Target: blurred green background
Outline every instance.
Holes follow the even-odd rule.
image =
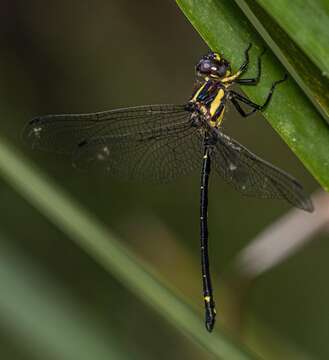
[[[173,1],[68,1],[47,2],[34,0],[23,2],[6,0],[0,4],[1,49],[0,66],[1,81],[0,90],[1,138],[9,142],[89,210],[119,237],[122,242],[153,269],[154,273],[198,310],[202,321],[202,304],[199,262],[199,176],[198,172],[168,185],[131,184],[89,173],[81,173],[72,168],[69,160],[56,155],[34,152],[22,142],[20,135],[24,124],[34,116],[49,113],[73,113],[92,112],[125,106],[158,103],[183,103],[188,100],[194,85],[194,65],[208,49]],[[107,272],[25,200],[2,177],[1,181],[0,256],[0,356],[4,359],[210,359],[214,358],[131,292],[124,284]],[[228,309],[230,300],[241,296],[240,291],[230,293],[229,270],[237,255],[258,233],[289,209],[285,203],[244,198],[215,176],[211,180],[209,215],[211,263],[219,320],[217,326],[230,329],[232,335],[266,358],[304,358],[327,359],[329,355],[327,336],[329,332],[329,315],[326,305],[329,301],[329,291],[327,287],[329,244],[326,236],[320,236],[281,264],[259,278],[244,296],[237,311],[243,313],[237,324]],[[258,154],[296,176],[310,193],[317,188],[317,184],[261,116],[242,120],[233,110],[228,113],[223,129]]]

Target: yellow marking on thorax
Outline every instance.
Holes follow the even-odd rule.
[[[225,93],[223,89],[219,89],[218,93],[215,98],[211,104],[209,112],[211,117],[209,122],[212,127],[219,127],[223,119],[224,114],[225,110],[225,105],[224,108],[222,110],[221,115],[215,118],[214,117],[214,116],[219,106],[221,105],[223,97],[224,97]]]
[[[205,296],[204,299],[207,303],[209,303],[211,298],[209,297],[211,296]]]
[[[196,100],[198,96],[205,86],[206,85],[206,81],[204,84],[200,86],[200,87],[196,92],[192,99],[190,100],[195,101],[196,101]]]
[[[215,121],[211,122],[211,125],[216,127],[220,127],[221,124],[223,120],[225,111],[225,106],[224,106],[222,111],[220,115],[220,116],[213,120]]]
[[[209,112],[210,112],[211,118],[216,112],[216,111],[221,104],[223,98],[225,93],[223,89],[219,89],[219,90],[214,100],[212,101]]]

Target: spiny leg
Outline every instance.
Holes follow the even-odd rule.
[[[257,60],[257,67],[258,71],[256,77],[254,78],[239,79],[233,82],[235,83],[245,85],[256,85],[258,84],[260,80],[262,67],[261,66],[261,59],[264,54],[266,50],[265,48],[258,57]]]
[[[231,84],[231,83],[235,82],[236,79],[240,77],[243,73],[247,71],[249,63],[249,51],[252,45],[251,43],[250,43],[244,53],[245,59],[243,63],[240,67],[238,71],[234,74],[230,76],[228,76],[221,80],[223,84],[227,83]]]
[[[287,75],[285,75],[284,78],[274,82],[273,83],[265,101],[262,105],[257,104],[248,99],[242,95],[232,90],[230,92],[230,97],[233,104],[236,108],[239,113],[241,113],[240,111],[241,109],[244,113],[244,117],[250,116],[252,114],[257,111],[261,111],[265,110],[269,103],[273,95],[275,89],[277,85],[283,82],[287,79]],[[254,109],[249,112],[245,112],[241,107],[236,105],[238,101],[241,101]]]
[[[245,59],[243,63],[240,67],[237,73],[241,74],[245,72],[247,70],[249,63],[249,50],[251,49],[252,45],[250,42],[244,53],[245,55]]]
[[[256,110],[256,109],[251,110],[253,111],[247,112],[241,107],[239,103],[236,99],[237,98],[232,97],[231,100],[232,103],[236,109],[242,117],[247,117],[253,114]]]
[[[211,161],[209,152],[209,148],[207,145],[207,138],[205,141],[205,145],[203,161],[201,177],[200,206],[200,234],[201,256],[202,278],[205,309],[205,325],[208,331],[211,332],[214,326],[215,322],[216,313],[211,282],[208,251],[208,226],[207,222],[208,218],[207,210],[208,206],[208,188],[210,169]]]
[[[251,49],[252,45],[252,43],[250,43],[247,48],[244,52],[244,61],[237,72],[237,73],[241,74],[247,71],[249,63],[249,50]]]
[[[230,76],[228,76],[221,80],[223,84],[224,83],[231,83],[233,82],[238,78],[247,70],[249,63],[249,51],[252,46],[252,44],[250,43],[244,53],[245,55],[245,59],[243,63],[240,67],[237,72]]]

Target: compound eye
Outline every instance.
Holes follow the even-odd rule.
[[[222,59],[219,64],[217,73],[218,73],[219,76],[224,76],[229,68],[230,66],[229,62],[224,59]]]
[[[211,71],[212,63],[210,60],[203,60],[203,61],[199,63],[198,67],[198,71],[200,71],[202,73],[209,73]]]
[[[217,72],[219,76],[223,76],[225,75],[228,68],[226,65],[221,65],[223,66],[219,66]]]

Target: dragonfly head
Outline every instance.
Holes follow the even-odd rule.
[[[211,52],[206,55],[202,57],[198,64],[196,66],[196,71],[197,75],[203,78],[209,77],[215,79],[219,80],[228,76],[231,74],[231,70],[230,63],[218,53]]]

